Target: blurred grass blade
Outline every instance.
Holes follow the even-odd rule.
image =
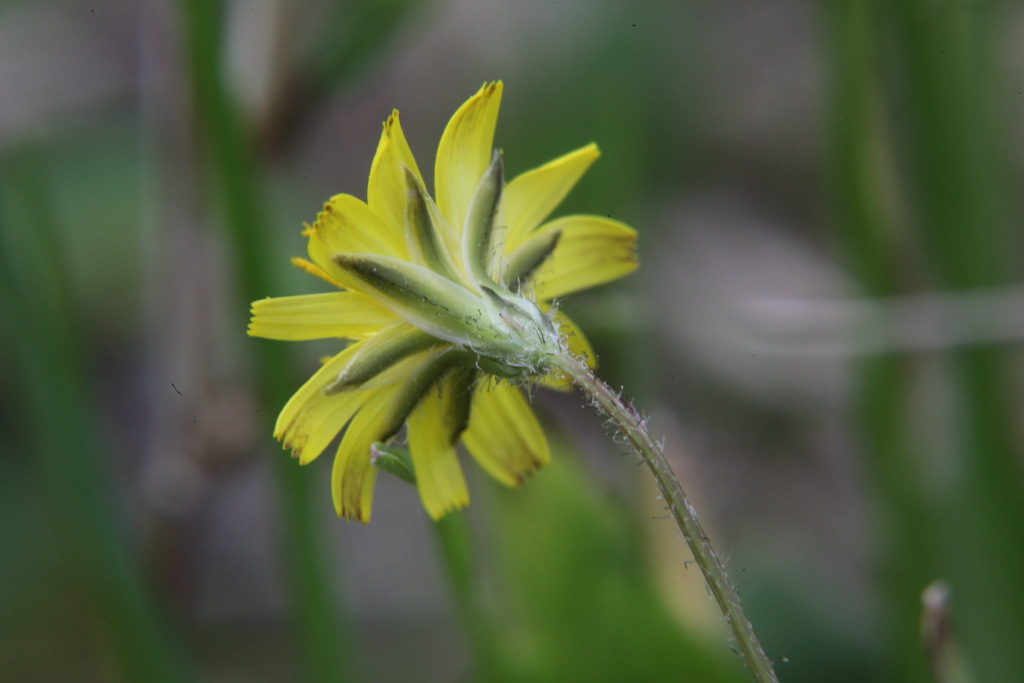
[[[53,204],[42,180],[45,176],[29,152],[19,152],[17,160],[4,159],[5,187],[0,188],[0,314],[13,356],[8,365],[19,372],[23,409],[34,446],[31,453],[44,483],[46,513],[59,520],[54,526],[64,531],[61,542],[68,545],[77,559],[76,570],[83,584],[92,589],[120,675],[130,680],[161,681],[186,680],[185,664],[163,625],[143,585],[140,569],[126,549],[110,489],[102,474],[104,456],[92,397],[82,365],[83,346],[89,337],[80,330],[55,225],[47,208]],[[10,210],[3,203],[18,204]]]
[[[934,578],[937,549],[936,530],[931,523],[935,510],[926,501],[914,463],[919,460],[910,443],[905,421],[909,406],[907,359],[881,355],[861,361],[855,410],[862,437],[861,448],[867,460],[869,479],[878,493],[876,515],[887,527],[879,540],[884,613],[879,618],[884,626],[877,642],[883,646],[883,667],[890,671],[900,671],[906,680],[924,680],[927,674],[919,649],[917,630],[917,607],[921,588]],[[871,3],[855,1],[830,4],[829,29],[832,63],[830,114],[831,152],[831,186],[833,214],[849,265],[868,296],[884,297],[897,293],[900,270],[894,250],[893,223],[884,201],[885,191],[881,184],[888,159],[884,158],[881,91],[875,66],[879,58],[873,39],[877,30],[877,13]]]
[[[885,132],[902,133],[906,177],[897,186],[911,188],[904,211],[915,224],[915,247],[929,259],[936,287],[949,290],[997,287],[1008,282],[1005,255],[1013,251],[1005,215],[1006,189],[999,180],[1003,162],[997,150],[998,130],[992,110],[993,72],[984,52],[990,42],[984,26],[996,14],[965,3],[900,2],[842,2],[829,5],[834,71],[832,99],[833,196],[836,217],[853,268],[867,293],[877,296],[897,294],[906,269],[896,250],[900,240],[884,200],[894,195],[879,179],[890,177],[878,150],[886,148]],[[912,609],[918,595],[935,578],[948,578],[953,588],[952,618],[963,638],[967,660],[982,680],[1008,680],[1024,669],[1024,652],[1004,646],[1024,636],[1019,617],[1024,611],[1024,586],[1017,575],[1024,564],[1024,539],[1018,531],[1024,508],[1019,446],[1014,444],[1012,407],[1004,357],[993,347],[973,347],[950,352],[953,403],[949,422],[954,441],[953,489],[937,494],[930,466],[934,456],[913,443],[909,379],[910,359],[887,357],[865,361],[859,406],[872,482],[877,491],[886,544],[883,575],[886,581],[888,674],[904,680],[927,680]]]
[[[472,680],[487,681],[502,680],[502,672],[508,669],[508,664],[499,659],[500,651],[497,645],[499,635],[494,622],[483,608],[483,593],[478,568],[475,563],[470,529],[463,511],[457,510],[432,523],[434,535],[445,571],[447,575],[457,613],[472,655],[475,670]]]
[[[901,85],[906,94],[905,113],[909,135],[912,185],[917,191],[919,239],[940,287],[954,289],[997,287],[1011,282],[1008,259],[1020,247],[1007,219],[1008,187],[1001,178],[1008,161],[1002,153],[1010,136],[994,113],[997,73],[992,60],[993,33],[1001,18],[996,6],[909,0],[888,4],[907,76]],[[954,351],[950,357],[955,392],[957,488],[943,507],[949,581],[952,589],[953,615],[969,661],[980,681],[1012,680],[1024,671],[1024,650],[1005,645],[1023,638],[1024,584],[1020,579],[1024,560],[1024,537],[1019,526],[1024,517],[1024,477],[1018,427],[1020,418],[1012,396],[1008,359],[1003,349],[981,346]]]
[[[212,0],[182,0],[181,7],[190,64],[193,97],[202,149],[206,150],[207,178],[214,182],[212,194],[222,202],[227,232],[235,257],[234,264],[238,277],[238,334],[244,338],[245,316],[250,302],[276,290],[269,275],[281,262],[270,263],[265,205],[252,144],[225,88],[222,65],[223,3]],[[281,540],[288,576],[287,587],[291,592],[301,648],[310,680],[335,682],[345,680],[350,667],[346,666],[353,649],[338,613],[338,604],[316,525],[319,498],[311,493],[311,478],[289,459],[275,452],[273,460],[283,498],[280,506],[283,517]],[[284,404],[290,393],[284,346],[260,345],[260,357],[252,368],[270,415]]]
[[[310,52],[310,67],[312,86],[315,93],[322,94],[341,86],[365,68],[376,57],[388,47],[398,30],[416,10],[422,10],[428,3],[411,0],[356,0],[332,2],[332,11],[325,22]]]

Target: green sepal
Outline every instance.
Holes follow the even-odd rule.
[[[502,194],[504,181],[502,160],[499,152],[495,150],[492,161],[479,182],[470,202],[462,235],[463,258],[467,272],[474,283],[479,286],[495,284],[490,276],[492,261],[501,250],[501,244],[495,244],[495,225]]]
[[[395,425],[400,416],[402,423],[427,391],[435,389],[447,376],[450,380],[445,390],[453,392],[452,410],[445,420],[450,444],[454,445],[468,426],[473,393],[472,388],[479,374],[474,368],[457,366],[471,360],[471,355],[461,350],[449,349],[438,353],[419,367],[394,402],[395,409],[390,412],[390,424]],[[409,450],[379,441],[371,445],[371,465],[396,476],[406,482],[416,485],[415,468]]]
[[[525,366],[516,366],[505,364],[498,360],[480,356],[477,359],[477,366],[480,370],[489,374],[508,379],[513,379],[520,378],[531,369]]]
[[[532,301],[520,295],[513,294],[504,288],[497,290],[485,286],[480,289],[484,295],[484,299],[497,317],[504,322],[506,326],[522,337],[526,337],[527,342],[543,344],[554,334],[555,330],[550,318]],[[529,339],[530,334],[536,335],[537,339]]]
[[[405,166],[406,196],[405,225],[407,245],[411,254],[431,270],[444,276],[453,281],[458,281],[459,277],[444,242],[437,216],[431,210],[430,201],[418,178],[409,168]]]
[[[447,347],[432,354],[412,371],[404,382],[402,387],[394,397],[388,409],[382,417],[382,431],[387,439],[399,431],[413,409],[426,392],[431,389],[443,374],[455,366],[471,363],[474,357],[471,353],[459,348]]]
[[[415,353],[445,342],[403,322],[389,326],[367,340],[339,374],[336,380],[325,387],[323,391],[329,396],[361,385],[401,360]]]
[[[527,282],[540,266],[554,251],[562,236],[562,230],[544,231],[530,238],[523,243],[509,256],[502,279],[510,288],[521,291],[523,283]]]
[[[360,289],[373,297],[405,321],[434,336],[462,346],[470,347],[494,341],[496,333],[482,318],[484,312],[481,299],[467,289],[428,269],[399,259],[380,255],[340,253],[333,256],[335,263],[360,285]]]
[[[383,442],[374,442],[370,449],[370,459],[371,465],[379,470],[389,473],[410,484],[416,485],[416,478],[410,454],[407,449],[387,444]]]
[[[449,443],[453,445],[457,442],[463,432],[468,428],[473,394],[472,388],[479,376],[477,369],[466,367],[453,369],[450,377],[447,390],[453,392],[452,411],[446,420],[446,424],[449,428]]]
[[[555,328],[550,318],[532,301],[520,295],[514,294],[503,288],[497,290],[483,285],[481,289],[488,317],[503,328],[504,338],[501,343],[493,345],[497,353],[490,353],[487,360],[493,363],[488,371],[509,378],[519,376],[525,372],[531,374],[542,372],[550,357],[561,351],[561,335]]]

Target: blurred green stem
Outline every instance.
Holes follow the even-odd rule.
[[[95,398],[88,386],[81,358],[89,336],[82,334],[67,275],[69,271],[49,208],[53,201],[45,190],[45,173],[34,168],[30,156],[23,152],[17,162],[4,163],[4,177],[21,204],[18,209],[25,222],[12,229],[0,224],[0,314],[15,357],[10,365],[21,373],[23,406],[34,440],[32,452],[45,486],[43,512],[53,515],[63,543],[69,545],[76,560],[75,578],[93,591],[104,630],[117,660],[118,673],[127,679],[145,681],[187,681],[187,668],[144,586],[138,565],[120,534],[121,522],[111,504],[110,485],[101,475],[105,463],[94,410]]]
[[[868,480],[878,494],[875,498],[876,537],[882,550],[880,561],[884,611],[879,618],[879,641],[884,651],[884,669],[891,674],[898,671],[902,681],[924,680],[927,674],[920,652],[918,619],[920,591],[935,577],[938,539],[933,521],[935,512],[923,490],[923,479],[915,465],[921,454],[915,453],[907,432],[906,415],[908,408],[908,359],[889,356],[864,358],[858,366],[855,411],[869,473]],[[886,159],[881,153],[883,142],[881,87],[877,81],[877,9],[869,2],[852,0],[829,4],[832,67],[831,136],[831,191],[841,248],[865,292],[875,298],[897,294],[905,266],[897,259],[895,231],[885,204]]]
[[[728,578],[725,566],[715,551],[696,514],[665,456],[662,448],[652,437],[647,427],[647,422],[634,407],[626,402],[606,384],[596,377],[584,361],[567,352],[556,361],[558,368],[572,378],[597,409],[611,420],[620,434],[624,436],[651,472],[664,498],[666,505],[682,534],[704,576],[711,591],[733,633],[738,648],[758,683],[777,682],[771,662],[765,654],[748,619],[742,609],[738,593]]]
[[[1007,190],[1002,180],[1001,129],[993,112],[993,69],[986,54],[999,6],[923,0],[897,2],[848,0],[829,4],[835,73],[832,111],[835,211],[854,269],[867,293],[881,297],[898,294],[907,268],[896,256],[897,247],[920,250],[938,287],[948,291],[997,288],[1008,283],[1006,256],[1019,249],[1004,219]],[[1016,417],[1005,359],[1000,348],[976,346],[951,350],[946,357],[952,370],[948,423],[953,442],[948,480],[935,476],[935,460],[922,445],[913,450],[906,358],[883,357],[866,360],[860,405],[872,485],[877,489],[884,529],[888,612],[885,617],[890,676],[902,680],[926,680],[917,622],[920,592],[937,577],[950,581],[953,618],[969,660],[980,680],[1009,680],[1024,669],[1024,653],[1004,644],[1021,639],[1020,614],[1024,612],[1024,586],[1017,575],[1024,562],[1024,539],[1018,529],[1024,510],[1020,453],[1013,434]],[[912,233],[886,213],[883,198],[895,196],[884,170],[894,170],[896,154],[883,158],[888,130],[900,135],[901,173],[896,186],[908,188],[905,212],[914,224]]]
[[[1005,209],[1010,185],[1005,179],[1007,141],[1012,137],[995,114],[997,74],[990,52],[995,44],[994,29],[1003,20],[999,4],[908,0],[887,4],[904,70],[905,116],[908,131],[909,165],[918,206],[918,235],[939,287],[947,290],[986,289],[1004,287],[1013,281],[1008,258],[1020,251],[1019,230],[1011,230]],[[1024,585],[1019,578],[1024,561],[1024,539],[1019,526],[1024,517],[1024,476],[1019,439],[1019,401],[1014,400],[1005,350],[981,345],[951,350],[949,357],[954,389],[955,487],[947,494],[940,523],[947,531],[943,538],[956,540],[947,546],[944,568],[951,586],[952,612],[970,664],[981,681],[997,681],[1017,679],[1024,670],[1024,650],[1006,645],[1022,638],[1021,617],[1024,612]],[[1019,258],[1013,266],[1020,275]]]
[[[433,524],[436,539],[453,594],[458,615],[475,660],[477,671],[476,680],[493,680],[493,674],[497,672],[495,643],[489,620],[483,612],[475,584],[470,532],[464,513],[455,510]]]
[[[223,204],[228,232],[234,249],[240,296],[249,302],[275,290],[270,281],[265,208],[252,147],[231,101],[222,72],[221,51],[223,3],[212,0],[182,0],[181,4],[189,53],[194,103],[202,141],[213,180]],[[325,558],[318,543],[316,496],[312,495],[307,474],[286,457],[273,458],[283,498],[281,536],[289,576],[287,584],[292,593],[299,640],[311,680],[335,682],[345,680],[348,669],[343,663],[352,650],[337,611],[337,604]],[[263,345],[260,359],[253,368],[270,413],[282,406],[289,395],[287,365],[282,345]],[[240,335],[245,324],[239,319]]]

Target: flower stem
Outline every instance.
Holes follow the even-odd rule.
[[[596,376],[584,361],[567,352],[561,355],[556,361],[558,369],[568,374],[593,403],[596,408],[613,422],[618,430],[641,457],[654,477],[671,513],[705,578],[713,595],[732,630],[738,647],[758,683],[778,682],[771,663],[765,654],[742,608],[735,588],[728,578],[724,565],[712,546],[697,517],[696,512],[674,474],[661,446],[652,438],[645,420],[636,409]]]

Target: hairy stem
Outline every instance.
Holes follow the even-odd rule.
[[[671,513],[705,578],[713,595],[732,630],[738,647],[758,683],[778,682],[771,663],[765,654],[741,606],[738,594],[728,578],[724,565],[712,546],[698,519],[695,511],[673,472],[660,445],[650,435],[644,418],[605,383],[596,377],[584,361],[566,352],[556,362],[559,370],[568,374],[581,389],[593,402],[596,408],[610,419],[642,459],[653,475]]]

